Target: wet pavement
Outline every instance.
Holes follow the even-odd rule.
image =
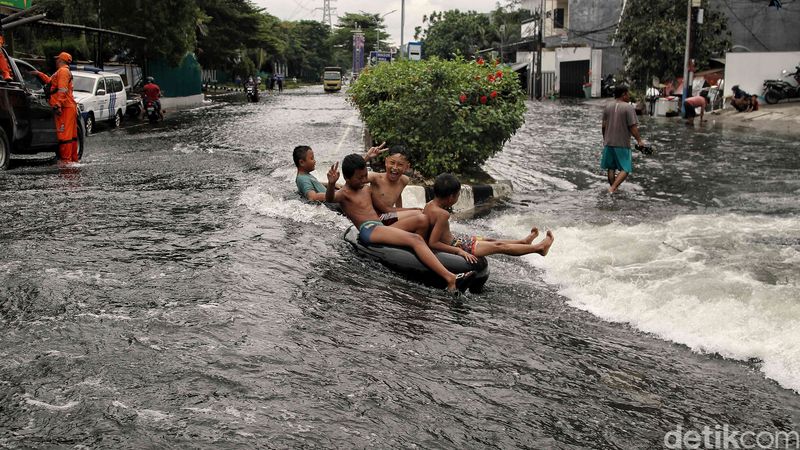
[[[654,121],[643,124],[644,138],[656,144],[657,155],[637,158],[633,176],[617,197],[604,194],[604,176],[598,169],[598,110],[580,105],[531,104],[524,127],[487,168],[493,175],[513,181],[514,198],[483,216],[459,219],[454,229],[516,238],[534,225],[555,231],[557,241],[548,257],[493,257],[487,292],[458,299],[414,283],[354,254],[341,238],[348,221],[322,206],[303,203],[294,192],[291,148],[302,143],[313,147],[320,167],[360,148],[361,123],[343,96],[309,88],[266,97],[252,105],[238,97],[173,116],[163,123],[104,131],[89,138],[84,160],[74,168],[24,160],[0,175],[0,378],[0,448],[279,448],[294,447],[465,448],[650,448],[663,446],[666,432],[727,424],[740,431],[770,432],[799,430],[800,412],[797,324],[800,319],[796,265],[800,258],[797,141]]]

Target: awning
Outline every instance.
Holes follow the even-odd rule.
[[[521,63],[517,63],[509,66],[513,72],[518,72],[528,68],[529,64],[529,62],[525,62]]]

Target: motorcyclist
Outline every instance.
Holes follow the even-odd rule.
[[[152,102],[158,113],[161,120],[163,120],[163,112],[161,106],[160,100],[162,93],[159,86],[155,82],[154,78],[151,75],[145,78],[146,83],[143,87],[143,98],[145,110],[148,102]]]

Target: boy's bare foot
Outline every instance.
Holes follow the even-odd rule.
[[[456,275],[452,282],[448,284],[447,291],[452,293],[463,292],[470,286],[473,280],[474,274],[475,276],[475,271],[470,271],[468,272],[460,273]]]
[[[541,256],[545,256],[548,254],[549,250],[552,245],[554,241],[554,236],[553,234],[549,229],[546,233],[546,238],[539,244],[543,246],[541,250]]]
[[[608,190],[608,192],[612,194],[616,192],[616,189],[612,187],[609,187]]]
[[[531,230],[529,235],[524,239],[523,240],[524,243],[529,245],[538,237],[539,233],[539,231],[537,227],[533,227]]]

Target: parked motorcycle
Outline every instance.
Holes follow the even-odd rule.
[[[155,123],[161,119],[161,112],[159,107],[157,103],[151,100],[145,100],[145,112],[150,123]]]
[[[259,100],[259,91],[257,86],[253,84],[248,84],[245,88],[246,93],[248,101],[253,102],[258,102]]]
[[[601,97],[614,97],[614,92],[617,82],[613,74],[608,74],[601,82]]]
[[[785,70],[782,72],[783,78],[776,80],[764,80],[764,98],[768,104],[775,104],[784,99],[800,98],[800,66],[797,66],[794,73],[790,73]],[[791,75],[794,80],[794,84],[793,84],[785,80]]]

